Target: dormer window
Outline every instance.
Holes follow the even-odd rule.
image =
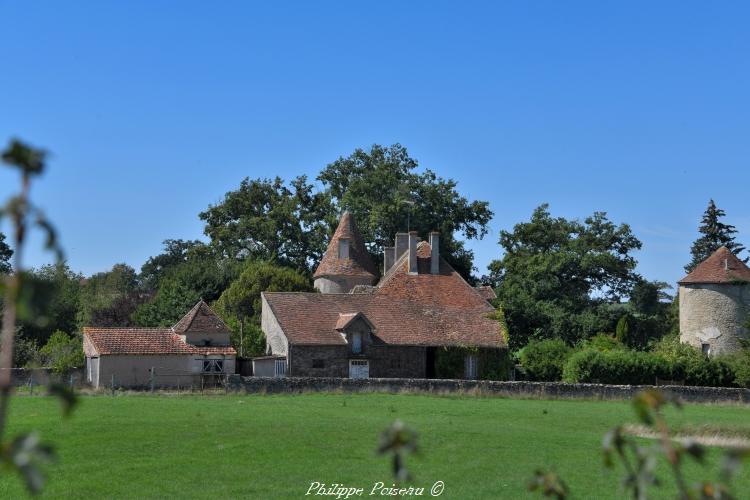
[[[339,240],[338,251],[338,255],[339,259],[349,259],[349,238],[342,238]]]
[[[354,354],[358,354],[362,352],[362,337],[360,332],[354,332],[352,335],[352,351]]]

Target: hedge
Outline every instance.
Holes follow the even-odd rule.
[[[706,358],[699,354],[671,359],[657,353],[634,351],[614,351],[602,352],[590,349],[585,349],[570,356],[563,369],[563,381],[574,383],[590,383],[648,385],[656,383],[656,379],[680,381],[687,385],[725,387],[736,387],[735,370],[727,360]]]

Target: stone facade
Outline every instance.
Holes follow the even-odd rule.
[[[680,323],[680,340],[702,350],[706,345],[712,355],[731,352],[740,348],[740,339],[748,338],[748,331],[744,326],[747,320],[750,307],[750,284],[703,283],[701,284],[682,284],[679,288]]]
[[[291,346],[289,358],[290,362],[290,376],[299,377],[349,377],[349,360],[367,360],[369,364],[369,373],[371,377],[422,378],[426,376],[426,348],[414,346],[393,346],[378,344],[372,344],[361,354],[353,354],[347,345],[334,346],[318,345],[320,346],[295,345]]]

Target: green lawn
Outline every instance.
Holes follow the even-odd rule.
[[[602,435],[615,424],[635,421],[628,402],[548,401],[413,395],[359,394],[309,394],[262,396],[84,396],[71,419],[62,419],[56,399],[18,396],[11,401],[11,432],[36,429],[59,448],[59,462],[48,468],[48,484],[43,496],[72,498],[153,497],[187,498],[191,497],[302,498],[313,481],[364,487],[367,494],[377,480],[390,484],[390,470],[387,460],[374,454],[379,432],[398,417],[420,431],[421,455],[407,460],[417,485],[429,487],[438,480],[446,483],[442,498],[516,498],[529,496],[524,486],[536,467],[552,467],[567,481],[575,498],[620,498],[618,474],[602,468],[600,446]],[[674,424],[749,426],[749,407],[691,405],[680,411],[667,412]],[[25,494],[18,477],[0,470],[0,498],[14,498]],[[735,483],[736,491],[749,491],[750,474],[742,474]],[[711,471],[693,468],[695,478],[714,477]],[[654,497],[674,498],[665,492]]]

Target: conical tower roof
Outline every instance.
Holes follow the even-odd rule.
[[[338,226],[330,242],[324,255],[313,276],[315,278],[327,276],[370,276],[374,279],[377,275],[377,271],[366,249],[351,212],[345,211],[342,215]],[[341,239],[349,239],[348,258],[339,258],[340,243]]]
[[[750,268],[726,247],[722,246],[706,259],[702,262],[690,273],[679,282],[679,284],[711,284],[734,283],[738,281],[746,281],[750,282]]]
[[[229,329],[226,325],[210,308],[202,299],[172,327],[173,331],[178,334],[194,332],[199,333],[230,333]]]

